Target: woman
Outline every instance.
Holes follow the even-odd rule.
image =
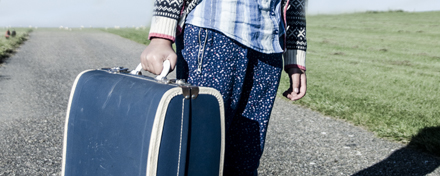
[[[187,79],[192,85],[212,87],[221,92],[225,103],[226,123],[226,143],[224,175],[257,175],[257,170],[264,146],[268,123],[278,87],[283,65],[282,57],[284,54],[284,69],[290,77],[290,88],[284,92],[284,96],[293,101],[302,98],[306,92],[305,56],[307,44],[306,39],[305,0],[202,0],[155,0],[154,13],[149,35],[150,43],[141,55],[141,62],[144,70],[157,74],[161,73],[163,60],[169,60],[173,69],[177,66],[177,79]],[[172,48],[172,42],[176,42],[176,53]]]

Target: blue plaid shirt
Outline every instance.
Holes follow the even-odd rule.
[[[221,32],[227,36],[250,48],[260,52],[269,54],[274,53],[283,53],[283,47],[280,43],[280,36],[285,33],[284,26],[282,22],[281,11],[281,0],[203,0],[187,15],[186,23],[205,28],[213,29]]]

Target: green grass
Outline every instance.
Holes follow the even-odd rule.
[[[333,117],[345,120],[356,125],[361,126],[373,132],[380,137],[400,142],[439,155],[438,150],[440,146],[440,26],[440,12],[433,12],[413,13],[393,11],[389,12],[373,12],[337,15],[319,15],[307,17],[307,36],[308,40],[307,65],[308,91],[306,97],[294,103],[307,107]],[[108,31],[147,45],[148,31],[131,29],[107,30]],[[289,85],[287,75],[283,74],[279,90],[280,95]]]
[[[28,33],[32,31],[31,29],[21,28],[16,28],[15,30],[17,34],[16,35],[15,37],[10,36],[8,39],[5,36],[7,30],[9,30],[1,27],[0,32],[0,63],[6,58],[10,56],[13,52],[14,54],[15,49],[20,46],[23,42],[27,40],[28,34]],[[11,31],[10,32],[15,29],[8,29]]]
[[[338,15],[320,15],[307,17],[307,35],[308,41],[307,64],[308,91],[306,97],[296,103],[318,111],[324,114],[346,120],[356,125],[365,127],[380,137],[390,139],[404,143],[420,144],[426,146],[421,148],[433,148],[432,153],[440,148],[440,24],[440,12],[409,13],[405,12],[388,12],[386,13],[362,13]],[[279,93],[288,87],[287,75],[283,75]],[[420,136],[421,130],[428,129],[437,129],[430,136]]]
[[[100,29],[103,31],[115,34],[120,36],[134,41],[143,44],[148,45],[150,41],[148,39],[149,29],[147,28],[138,28],[140,29],[132,28],[124,28],[118,29],[110,28],[108,29]]]

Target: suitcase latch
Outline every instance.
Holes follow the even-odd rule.
[[[100,70],[106,70],[112,73],[129,73],[128,68],[120,67],[115,67],[111,68],[103,68]]]
[[[120,67],[115,67],[111,68],[111,72],[112,71],[119,73],[129,73],[128,68]]]

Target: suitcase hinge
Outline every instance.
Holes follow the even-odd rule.
[[[181,86],[182,90],[183,93],[182,93],[185,99],[189,99],[190,97],[190,87],[183,86],[182,88]]]
[[[181,87],[182,89],[183,95],[185,99],[189,99],[189,98],[193,99],[197,98],[197,97],[199,93],[199,89],[198,87],[188,86],[183,86]]]
[[[199,88],[197,87],[191,87],[191,98],[193,99],[197,98],[197,97],[199,93]]]

